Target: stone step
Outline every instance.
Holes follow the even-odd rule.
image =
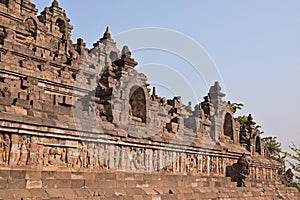
[[[116,180],[96,180],[64,179],[43,179],[45,180],[39,179],[0,179],[0,189],[29,189],[52,188],[104,188],[102,189],[109,188],[141,188],[154,187],[152,186],[159,187],[170,186],[186,188],[203,187],[236,187],[236,183],[229,182],[215,181],[206,182],[198,181],[193,182],[191,181],[185,181],[183,180],[179,181],[159,180],[161,181],[151,180],[122,180],[118,181]]]
[[[293,188],[287,188],[274,181],[266,181],[248,180],[248,184],[253,187],[241,188],[236,187],[236,182],[231,182],[231,179],[227,177],[211,177],[187,175],[175,175],[152,173],[154,174],[128,173],[105,173],[79,172],[47,171],[41,172],[16,170],[6,171],[4,170],[0,172],[0,199],[26,199],[30,200],[41,199],[88,199],[135,199],[140,199],[151,200],[156,199],[160,200],[169,199],[178,199],[182,200],[191,199],[247,199],[251,200],[256,199],[300,199],[297,189]]]
[[[115,188],[107,189],[91,189],[87,188],[59,189],[20,189],[0,190],[0,199],[10,200],[11,199],[35,200],[40,199],[48,200],[53,199],[66,199],[64,200],[73,199],[89,200],[98,199],[117,199],[119,200],[124,199],[128,200],[132,199],[147,200],[151,200],[155,199],[160,200],[166,200],[170,199],[174,200],[203,199],[243,199],[248,200],[277,199],[299,199],[299,193],[280,193],[274,191],[274,189],[262,188],[232,188],[220,187],[200,188],[202,187],[194,188],[163,187],[161,188],[128,188],[119,189]]]

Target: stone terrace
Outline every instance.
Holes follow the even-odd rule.
[[[267,149],[261,140],[259,131],[256,127],[251,114],[242,126],[235,120],[232,104],[223,100],[225,96],[217,82],[211,87],[208,94],[194,108],[183,104],[180,97],[169,99],[157,95],[155,88],[150,89],[146,76],[133,68],[138,65],[127,46],[119,50],[108,29],[104,33],[91,49],[86,48],[84,40],[80,38],[74,44],[71,38],[72,25],[65,12],[55,0],[38,15],[37,7],[28,0],[0,0],[0,195],[0,199],[163,199],[296,199],[300,196],[294,189],[283,187],[277,172],[280,166],[276,161],[271,160]],[[246,181],[247,188],[236,188],[237,163],[244,155],[252,158],[246,161],[249,172]]]

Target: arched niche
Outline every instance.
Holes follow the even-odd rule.
[[[224,131],[224,135],[228,137],[232,140],[234,139],[233,124],[233,122],[232,117],[230,113],[226,113],[224,121],[224,125],[223,127]]]
[[[144,91],[141,87],[134,87],[130,90],[129,101],[129,114],[134,121],[138,121],[141,122],[146,123],[147,117],[146,99]]]
[[[58,26],[60,32],[63,34],[66,32],[66,25],[65,21],[60,18],[57,19],[55,24],[57,25],[55,26]]]
[[[118,53],[115,51],[111,51],[110,54],[110,56],[109,56],[112,62],[116,60],[118,57]]]
[[[256,137],[255,142],[255,152],[261,155],[261,141],[259,137]]]
[[[32,18],[29,18],[25,20],[25,24],[26,30],[29,34],[30,36],[35,37],[36,37],[37,33],[37,25],[36,21]]]

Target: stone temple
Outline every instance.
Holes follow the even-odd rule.
[[[28,0],[0,0],[0,164],[0,199],[38,200],[43,199],[110,199],[143,200],[190,199],[300,199],[300,195],[295,188],[287,187],[291,177],[283,179],[278,175],[280,165],[275,161],[269,159],[269,154],[261,139],[259,130],[255,128],[255,122],[250,114],[247,122],[241,126],[234,118],[232,105],[224,100],[220,85],[216,82],[210,89],[204,100],[194,107],[184,106],[180,97],[167,99],[156,94],[155,88],[150,89],[146,76],[134,69],[138,64],[133,58],[127,45],[120,51],[108,30],[89,50],[82,39],[78,39],[75,44],[71,39],[72,26],[64,11],[55,0],[38,15],[37,7]]]

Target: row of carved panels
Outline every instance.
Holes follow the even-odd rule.
[[[38,167],[46,166],[55,168],[58,167],[64,167],[74,169],[87,169],[100,170],[107,169],[139,172],[166,171],[172,173],[212,174],[225,176],[227,166],[231,166],[237,160],[213,155],[179,152],[169,150],[144,148],[131,146],[127,146],[99,143],[88,143],[80,141],[62,141],[58,139],[45,138],[33,136],[20,135],[7,133],[0,133],[0,164],[15,167],[19,166]],[[252,167],[250,177],[258,179],[264,178],[271,179],[275,177],[276,169],[272,169],[256,168]]]

